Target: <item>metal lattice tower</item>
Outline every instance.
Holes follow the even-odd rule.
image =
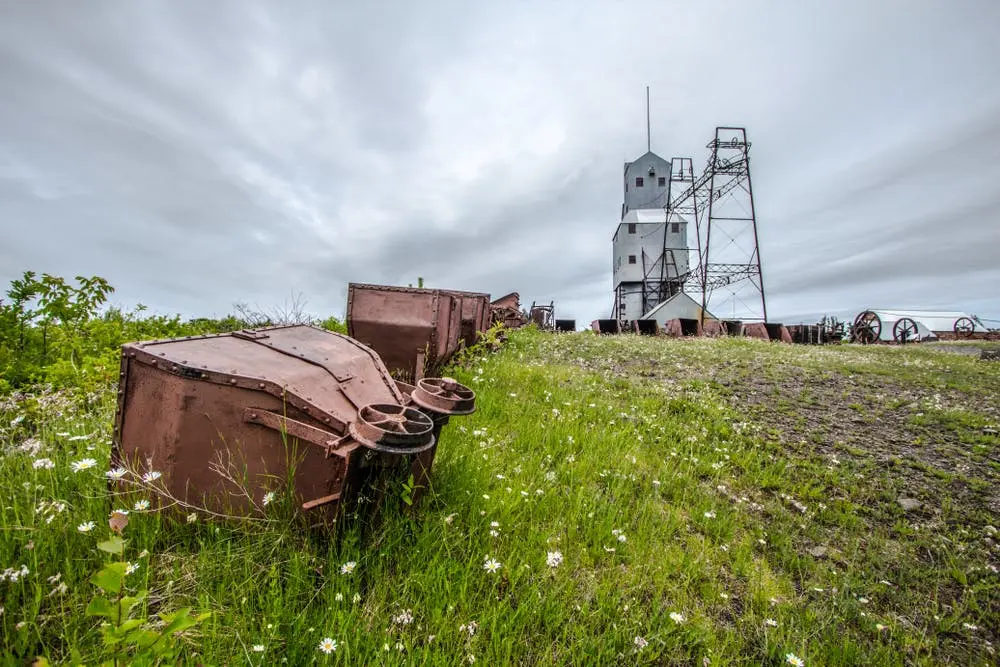
[[[703,320],[705,309],[720,318],[747,321],[767,321],[766,305],[749,163],[749,148],[745,128],[717,126],[714,140],[705,146],[711,150],[709,161],[701,175],[672,200],[667,210],[668,217],[686,215],[695,218],[698,268],[694,277],[700,292]]]

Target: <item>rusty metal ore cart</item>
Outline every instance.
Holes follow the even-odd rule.
[[[427,372],[435,372],[458,350],[461,337],[462,302],[459,297],[445,290],[348,283],[347,322],[349,335],[375,350],[390,371],[409,381],[421,378]]]
[[[440,432],[450,416],[471,414],[475,408],[475,393],[448,378],[424,378],[414,386],[393,380],[379,356],[370,348],[349,337],[305,324],[210,335],[123,345],[112,461],[140,473],[154,470],[162,474],[156,486],[174,498],[214,511],[239,515],[253,512],[267,491],[277,489],[288,477],[294,460],[293,492],[302,509],[333,508],[348,500],[374,473],[391,476],[397,468],[404,479],[412,472],[418,485],[425,487]],[[250,498],[212,462],[235,462]]]

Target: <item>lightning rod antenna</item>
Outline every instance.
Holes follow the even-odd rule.
[[[647,132],[647,152],[651,151],[651,144],[650,121],[650,113],[649,90],[649,86],[647,86],[646,90]]]

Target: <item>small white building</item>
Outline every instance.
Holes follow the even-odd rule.
[[[665,323],[673,319],[687,319],[700,320],[702,312],[701,304],[684,292],[679,292],[656,306],[642,317],[642,319],[654,319],[657,323],[657,328],[661,331]],[[709,311],[705,310],[705,321],[717,319]]]

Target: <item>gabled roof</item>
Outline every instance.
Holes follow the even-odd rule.
[[[700,311],[702,305],[685,292],[681,291],[662,302],[653,308],[643,316],[643,319],[655,319],[656,314],[660,311],[673,305],[677,305],[682,301],[686,301],[688,306],[692,306]],[[718,319],[709,312],[706,307],[704,311],[705,319]]]

